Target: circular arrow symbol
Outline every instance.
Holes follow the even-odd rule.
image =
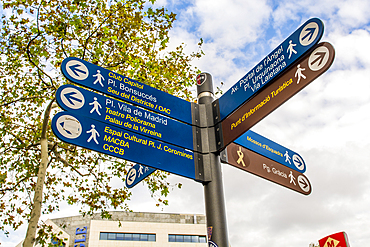
[[[77,119],[72,116],[68,115],[62,115],[57,119],[56,124],[57,130],[58,130],[60,134],[69,139],[74,139],[78,137],[79,137],[82,132],[82,127],[80,123]]]
[[[303,28],[300,34],[299,41],[303,46],[307,46],[311,44],[316,38],[318,34],[319,30],[319,27],[317,23],[315,22],[310,22]]]
[[[83,94],[78,90],[74,88],[69,87],[65,87],[61,92],[61,99],[64,104],[68,107],[72,109],[79,109],[83,107],[85,102],[85,100]]]
[[[212,241],[209,240],[208,242],[208,246],[211,247],[218,247],[218,245]]]
[[[69,75],[70,76],[75,79],[78,80],[84,80],[88,77],[89,73],[89,71],[87,67],[81,62],[76,60],[70,60],[66,65],[66,70]]]
[[[292,158],[294,164],[299,170],[303,171],[305,168],[305,164],[303,160],[299,155],[295,154],[294,154]]]
[[[131,168],[127,175],[126,182],[128,186],[132,185],[136,178],[136,169],[132,168]]]
[[[310,184],[308,180],[308,178],[307,180],[304,176],[300,175],[299,174],[297,181],[298,179],[298,183],[300,187],[303,191],[307,193],[308,192],[310,191]]]
[[[323,68],[326,64],[329,58],[329,52],[328,48],[324,46],[320,46],[312,52],[309,58],[308,62],[309,68],[313,71],[317,71]]]

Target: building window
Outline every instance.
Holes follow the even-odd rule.
[[[100,240],[109,240],[128,241],[146,241],[155,242],[156,240],[156,235],[154,234],[149,234],[129,233],[115,233],[105,232],[101,232],[100,235]]]
[[[188,242],[199,243],[207,243],[206,238],[206,236],[188,235],[179,235],[169,234],[168,237],[168,241],[171,242],[185,242],[190,243]]]

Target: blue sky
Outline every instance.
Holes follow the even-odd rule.
[[[370,241],[370,168],[369,164],[370,156],[370,82],[370,2],[366,0],[320,0],[295,0],[270,1],[260,0],[206,0],[182,1],[158,0],[156,6],[164,6],[178,15],[171,34],[171,48],[185,42],[187,52],[196,51],[199,39],[203,38],[205,42],[203,48],[206,56],[193,62],[200,70],[211,73],[216,86],[220,86],[220,82],[224,82],[222,88],[225,92],[232,86],[271,51],[307,20],[312,17],[319,17],[324,23],[325,29],[322,41],[330,42],[336,50],[336,57],[332,66],[327,72],[255,126],[252,130],[300,154],[305,160],[307,167],[305,174],[312,184],[312,194],[305,196],[260,178],[227,165],[222,165],[223,173],[230,246],[278,247],[293,246],[307,246],[325,236],[340,231],[345,231],[348,235],[351,246],[366,246]],[[135,211],[179,213],[205,213],[202,184],[174,175],[170,178],[173,183],[183,182],[182,190],[174,189],[169,197],[170,205],[164,208],[155,208],[147,188],[140,184],[132,189],[131,209]],[[3,246],[13,246],[21,240],[25,233],[23,228],[7,239],[0,237]],[[44,216],[44,219],[78,214],[78,209],[62,204],[60,213]]]

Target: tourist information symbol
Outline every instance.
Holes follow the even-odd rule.
[[[306,171],[306,167],[305,163],[303,159],[299,154],[268,139],[250,130],[244,133],[244,134],[234,141],[234,143],[242,146],[248,149],[266,157],[297,171],[303,173]]]
[[[241,146],[233,143],[231,143],[226,149],[222,151],[221,156],[221,161],[225,163],[229,164],[238,168],[251,173],[288,188],[305,195],[309,195],[311,192],[311,185],[307,177],[301,173],[289,168]]]
[[[133,187],[150,175],[156,170],[150,167],[139,164],[137,164],[132,167],[129,170],[126,177],[126,186],[127,188],[131,188]]]
[[[65,142],[95,151],[133,162],[138,163],[199,181],[203,178],[197,168],[197,154],[185,149],[169,144],[129,131],[99,121],[84,117],[68,112],[60,112],[55,115],[52,120],[52,129],[57,138]]]
[[[279,76],[295,62],[315,45],[321,39],[324,28],[322,21],[317,18],[313,18],[307,21],[276,48],[243,77],[232,87],[219,98],[213,105],[217,108],[215,111],[219,111],[219,116],[217,122],[221,121],[243,104],[275,78]]]
[[[223,148],[229,144],[285,102],[326,71],[331,65],[334,59],[335,51],[331,44],[324,42],[315,46],[313,51],[305,56],[276,80],[268,85],[250,100],[239,108],[222,122]]]
[[[122,128],[159,140],[189,149],[194,151],[193,144],[193,128],[192,126],[158,114],[127,104],[123,102],[82,88],[67,84],[58,88],[56,95],[57,102],[61,108],[69,112],[72,112],[80,116],[84,116],[98,120],[102,122],[114,125],[117,127]]]
[[[166,115],[189,124],[192,124],[192,120],[191,103],[184,100],[134,80],[114,72],[85,61],[81,59],[73,57],[70,57],[63,60],[61,67],[63,75],[69,80],[78,84],[106,94],[127,102],[140,106],[152,111]]]

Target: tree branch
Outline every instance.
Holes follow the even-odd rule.
[[[58,152],[55,150],[53,150],[53,152],[55,156],[56,159],[64,164],[65,166],[70,167],[70,168],[81,176],[84,177],[84,176],[88,176],[91,174],[83,174],[71,165],[64,159],[60,156],[59,152]]]
[[[123,8],[125,8],[124,4],[123,6],[120,7],[116,10],[111,12],[100,24],[86,39],[84,44],[82,44],[82,45],[84,49],[83,55],[82,58],[83,60],[85,56],[85,51],[88,50],[87,45],[90,39],[101,27],[109,18],[111,18],[112,15],[118,11]]]
[[[19,184],[32,177],[35,177],[33,176],[28,176],[26,177],[25,177],[20,180],[14,185],[11,187],[6,188],[2,189],[0,189],[0,192],[12,191],[13,190],[17,187],[18,187]]]
[[[36,97],[23,97],[9,102],[1,104],[0,107],[5,107],[12,104],[17,102],[20,101],[24,101],[33,99],[38,98],[39,98],[38,96]]]
[[[27,45],[26,50],[27,57],[30,63],[38,69],[38,72],[40,80],[48,87],[52,87],[55,88],[55,85],[53,84],[53,80],[51,76],[50,76],[44,71],[35,63],[32,61],[32,57],[30,49],[30,47],[33,41],[37,39],[40,35],[41,37],[41,33],[39,25],[39,12],[42,5],[42,0],[37,11],[37,28],[38,32],[37,35],[30,40]],[[45,82],[39,73],[40,72],[46,76],[50,79],[51,85]]]

